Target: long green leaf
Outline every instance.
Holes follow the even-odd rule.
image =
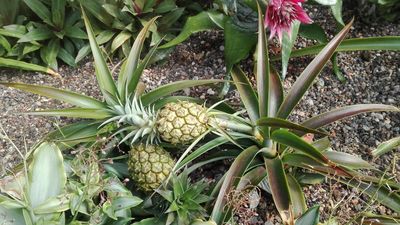
[[[77,25],[73,25],[75,26],[72,26],[65,28],[65,36],[73,38],[82,39],[86,39],[88,38],[86,33]]]
[[[119,47],[120,47],[127,41],[132,37],[132,33],[129,31],[123,30],[114,38],[111,44],[111,53],[115,52]]]
[[[307,207],[304,195],[302,188],[298,182],[292,175],[288,174],[287,176],[288,186],[293,207],[294,218],[297,218],[303,214],[307,209]]]
[[[52,197],[56,197],[65,191],[66,178],[66,174],[64,170],[63,158],[61,152],[55,144],[51,143],[44,142],[36,149],[33,155],[33,160],[29,170],[29,191],[28,193],[30,206],[34,208],[40,205],[48,199]]]
[[[214,79],[212,80],[186,80],[173,82],[166,85],[164,85],[153,90],[143,95],[141,99],[144,105],[148,105],[148,104],[152,103],[160,98],[180,90],[196,86],[214,84],[220,82],[224,82],[221,80]]]
[[[237,187],[237,191],[238,189],[239,191],[245,189],[249,187],[255,187],[259,185],[263,180],[267,178],[267,172],[264,166],[258,166],[252,169],[244,175],[240,181],[240,182]]]
[[[137,87],[144,70],[151,61],[152,60],[154,55],[157,54],[157,49],[159,45],[162,41],[162,39],[160,39],[158,43],[155,44],[145,57],[138,65],[136,69],[134,70],[133,74],[129,75],[126,85],[126,93],[131,93],[129,94],[135,93],[138,91]]]
[[[225,38],[224,43],[224,55],[226,63],[226,72],[229,74],[234,65],[242,60],[249,55],[250,51],[254,48],[257,42],[257,37],[255,33],[247,31],[244,31],[235,24],[232,18],[228,18],[224,25],[224,34]]]
[[[259,30],[258,34],[257,61],[257,69],[256,73],[257,85],[257,90],[259,94],[258,98],[259,102],[259,111],[260,117],[268,117],[269,109],[269,83],[270,77],[269,79],[270,72],[268,50],[268,46],[265,30],[264,23],[263,25],[264,18],[260,8],[258,6],[258,30]]]
[[[148,32],[150,28],[155,22],[158,17],[156,17],[147,22],[146,24],[140,32],[136,38],[129,55],[127,59],[124,63],[120,72],[118,80],[118,90],[123,100],[126,95],[131,93],[126,93],[126,91],[133,91],[136,87],[137,83],[139,80],[141,73],[136,75],[135,73],[136,77],[134,77],[134,72],[138,69],[139,59],[140,61],[140,56],[143,46],[145,40]],[[131,90],[127,90],[127,85],[134,88]]]
[[[34,111],[26,113],[26,114],[39,116],[54,116],[69,117],[75,118],[96,119],[105,119],[113,115],[102,109],[79,108],[69,108],[67,109],[62,109],[46,110]]]
[[[39,17],[46,23],[52,26],[53,26],[50,10],[39,0],[24,0],[24,1],[29,8]]]
[[[100,132],[99,127],[101,123],[91,121],[81,121],[62,127],[57,130],[50,133],[43,139],[53,141],[62,149],[66,149],[71,148],[75,145],[84,142],[89,142],[96,141],[97,137]]]
[[[337,163],[336,164],[345,166],[349,168],[356,169],[370,169],[374,167],[366,161],[358,157],[342,152],[331,151],[327,151],[323,153],[323,155],[333,162]]]
[[[42,48],[41,51],[42,49],[44,53],[42,58],[45,63],[47,63],[47,65],[53,69],[57,70],[58,69],[57,56],[59,52],[60,46],[60,40],[58,39],[51,39],[46,47]]]
[[[175,38],[169,42],[159,47],[162,48],[168,48],[176,45],[184,41],[191,35],[198,32],[213,29],[217,29],[218,25],[213,21],[209,15],[209,12],[204,11],[196,15],[188,18],[180,34]]]
[[[192,162],[199,157],[205,153],[216,147],[217,147],[228,142],[228,141],[229,140],[224,137],[218,137],[206,143],[199,147],[194,151],[187,156],[176,166],[177,170],[180,170],[191,162]]]
[[[391,111],[400,112],[400,109],[393,106],[380,104],[359,104],[357,105],[347,106],[324,113],[318,115],[307,120],[300,125],[313,129],[317,129],[329,124],[337,121],[343,119],[363,113],[369,112],[386,111]]]
[[[280,78],[279,75],[276,70],[271,67],[270,76],[270,87],[269,112],[270,117],[275,117],[277,112],[278,112],[279,108],[283,101],[284,97],[284,93],[282,83]]]
[[[336,4],[330,6],[331,8],[332,13],[334,17],[339,24],[343,26],[345,25],[342,17],[342,10],[343,0],[337,0],[336,3]]]
[[[319,222],[319,207],[318,205],[311,208],[306,212],[297,220],[296,221],[295,225],[317,225]]]
[[[74,58],[68,51],[63,48],[60,48],[58,54],[58,56],[57,57],[61,59],[64,62],[70,66],[75,67],[76,67],[75,59]]]
[[[383,37],[376,37],[358,38],[348,39],[343,41],[334,52],[353,51],[360,51],[383,50],[400,50],[400,36],[387,36]],[[326,45],[324,44],[321,44],[292,51],[291,57],[299,57],[309,55],[314,55],[321,51]],[[272,58],[272,60],[279,60],[281,56],[277,55]]]
[[[293,148],[303,152],[308,155],[324,163],[326,163],[330,161],[320,152],[313,146],[301,138],[290,132],[285,130],[277,130],[272,133],[271,138],[273,140],[279,143]]]
[[[379,146],[370,153],[375,157],[380,156],[390,151],[399,146],[400,146],[400,137],[397,137],[384,142],[378,145]]]
[[[82,8],[82,12],[90,44],[94,59],[95,63],[96,75],[101,91],[102,89],[103,95],[106,92],[110,93],[110,94],[115,97],[119,97],[118,96],[117,88],[112,77],[110,70],[109,70],[105,60],[99,47],[96,41],[96,39],[93,30],[87,17],[84,10]]]
[[[106,25],[106,26],[111,27],[112,23],[114,19],[111,15],[107,13],[107,12],[103,7],[101,1],[95,0],[79,0],[80,4],[82,4],[86,10],[87,10],[95,17],[100,21]]]
[[[5,67],[17,69],[21,69],[23,70],[41,72],[46,73],[56,77],[61,78],[60,74],[52,70],[52,69],[37,65],[20,61],[18,60],[9,59],[0,57],[0,67]]]
[[[300,21],[294,21],[292,25],[290,33],[290,36],[289,34],[285,32],[283,33],[282,42],[282,60],[281,58],[282,66],[282,75],[281,73],[282,78],[285,78],[286,76],[288,65],[291,53],[295,43],[298,33],[300,25]]]
[[[220,190],[210,217],[210,219],[216,222],[216,224],[223,224],[225,221],[227,215],[230,214],[231,208],[227,206],[227,200],[226,196],[232,191],[234,191],[239,183],[241,178],[252,161],[256,155],[259,149],[255,145],[246,149],[235,159],[227,173]]]
[[[268,44],[266,36],[265,28],[263,23],[264,19],[260,6],[258,4],[258,40],[257,49],[256,77],[258,97],[259,117],[270,117],[270,111],[269,107],[270,99],[270,69],[268,51]],[[270,127],[261,127],[261,131],[264,138],[264,144],[269,145]]]
[[[9,42],[4,36],[0,35],[0,46],[1,46],[8,52],[12,51],[11,50],[11,44]]]
[[[259,118],[261,119],[257,120],[257,125],[260,126],[267,126],[277,128],[285,128],[293,130],[301,131],[307,133],[313,133],[315,134],[328,135],[324,132],[313,129],[311,129],[307,127],[293,123],[289,121],[277,118]]]
[[[260,118],[259,114],[259,110],[257,94],[255,92],[252,86],[252,85],[244,73],[238,66],[234,66],[231,72],[231,75],[234,83],[240,95],[240,97],[252,122],[254,122],[259,118]]]
[[[290,154],[286,154],[284,155],[282,160],[285,164],[296,167],[307,169],[326,175],[333,175],[343,177],[353,177],[346,171],[345,171],[341,168],[334,166],[329,166],[318,160],[308,155],[300,153],[292,153]]]
[[[264,159],[266,165],[268,177],[268,182],[275,205],[285,225],[286,224],[292,224],[289,222],[294,220],[293,215],[291,199],[288,183],[285,170],[284,170],[282,162],[280,158],[276,157],[275,159]]]
[[[23,36],[26,32],[26,28],[23,26],[22,25],[23,29],[21,30],[17,28],[13,27],[10,28],[11,25],[7,26],[2,27],[4,28],[0,28],[0,35],[5,35],[3,36],[18,38],[22,38]]]
[[[52,37],[53,35],[54,34],[50,30],[42,28],[38,28],[33,30],[32,30],[27,33],[21,37],[18,41],[20,43],[26,42],[30,42],[37,41],[46,40]]]
[[[10,83],[0,82],[0,84],[5,86],[19,89],[25,91],[51,98],[66,102],[71,104],[85,108],[100,109],[105,108],[105,104],[93,98],[83,95],[69,91],[64,90],[46,86],[36,85],[17,83]]]
[[[51,6],[52,20],[54,24],[57,28],[62,29],[64,26],[65,12],[66,0],[52,0],[51,2]]]
[[[294,84],[290,90],[288,94],[284,100],[277,114],[279,118],[286,119],[291,112],[298,103],[305,93],[310,87],[317,76],[331,57],[337,47],[344,38],[350,29],[353,22],[350,22],[347,26],[333,38],[326,46],[314,59],[306,68],[299,77]]]

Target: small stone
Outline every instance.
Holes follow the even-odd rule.
[[[210,87],[207,91],[207,94],[212,95],[216,94],[215,93],[215,91],[213,91]]]
[[[362,129],[366,131],[370,131],[371,129],[371,128],[365,125],[364,126],[363,124]]]

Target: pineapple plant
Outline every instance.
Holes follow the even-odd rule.
[[[244,71],[237,65],[233,66],[231,76],[241,99],[246,117],[235,113],[229,118],[236,121],[236,126],[243,125],[251,128],[245,133],[233,128],[225,131],[225,136],[209,139],[192,151],[188,151],[177,161],[176,170],[184,168],[197,158],[216,147],[230,142],[226,151],[210,156],[191,167],[197,168],[209,163],[230,158],[235,158],[229,169],[211,192],[216,197],[211,214],[210,220],[217,224],[234,223],[232,212],[233,208],[229,203],[226,196],[233,191],[240,191],[247,186],[261,188],[271,195],[283,224],[299,224],[313,208],[308,210],[302,187],[307,184],[302,178],[307,177],[326,177],[359,190],[370,197],[396,212],[400,212],[400,194],[394,193],[400,189],[398,182],[380,173],[376,176],[367,175],[359,169],[374,171],[374,167],[366,161],[356,156],[331,149],[328,134],[322,128],[329,124],[361,113],[381,111],[387,111],[400,112],[399,108],[390,105],[376,104],[361,104],[342,107],[315,116],[299,124],[290,121],[290,115],[326,64],[335,52],[351,28],[352,22],[346,25],[318,54],[299,76],[289,90],[285,92],[278,71],[269,63],[268,44],[265,28],[263,23],[264,19],[260,8],[258,8],[258,43],[253,74],[257,83],[254,88]],[[309,133],[318,134],[315,140],[306,141],[304,135]],[[314,224],[307,222],[303,224]]]
[[[140,78],[145,67],[156,50],[157,45],[148,53],[144,59],[140,60],[140,56],[146,36],[157,18],[153,18],[150,22],[146,24],[138,35],[127,59],[122,65],[118,78],[115,82],[111,73],[107,66],[106,61],[98,45],[90,24],[83,10],[83,16],[94,59],[97,80],[104,99],[103,101],[77,93],[51,87],[18,83],[8,83],[4,82],[0,84],[63,101],[71,104],[76,107],[64,109],[45,110],[30,112],[28,114],[51,116],[62,116],[86,119],[67,126],[47,136],[56,141],[60,146],[69,148],[81,143],[93,143],[100,137],[114,136],[118,138],[120,142],[130,147],[130,169],[132,178],[140,189],[147,191],[157,188],[164,178],[168,176],[175,162],[167,151],[156,145],[160,143],[160,136],[158,131],[163,126],[157,121],[162,121],[165,110],[172,110],[170,102],[176,101],[176,97],[166,97],[167,95],[185,88],[215,83],[219,80],[182,81],[174,82],[143,94],[141,93]],[[184,119],[183,129],[195,129],[197,132],[189,131],[190,137],[198,137],[195,135],[206,130],[206,125],[202,124],[202,130],[195,121],[205,121],[201,106],[184,101],[177,104],[193,112],[184,116],[178,112],[183,111],[173,107],[176,113]],[[191,141],[187,138],[178,138],[173,131],[168,137],[164,128],[161,136],[166,141],[170,141],[177,144],[177,140],[184,142]],[[193,119],[193,115],[202,116],[198,118]],[[168,105],[162,110],[164,104]],[[180,97],[184,99],[188,97]]]
[[[160,146],[154,145],[139,144],[131,147],[129,154],[128,168],[132,178],[140,189],[144,191],[152,191],[158,188],[161,184],[170,174],[175,163],[173,159],[170,155],[165,149]]]

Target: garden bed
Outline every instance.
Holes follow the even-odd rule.
[[[343,84],[333,75],[331,65],[326,67],[293,114],[292,120],[299,121],[319,113],[342,106],[361,103],[379,103],[400,106],[400,52],[370,51],[370,52],[339,53],[339,65],[346,80]],[[223,78],[225,73],[223,53],[223,37],[221,32],[202,32],[177,47],[164,63],[152,66],[146,70],[143,79],[149,89],[174,81],[216,78]],[[371,162],[381,170],[387,170],[400,182],[399,150],[384,155],[376,160],[368,153],[381,142],[400,135],[400,114],[383,112],[364,114],[326,127],[330,134],[334,150],[357,155]],[[48,132],[71,121],[63,118],[56,118],[24,115],[19,113],[46,108],[63,108],[68,106],[57,101],[13,89],[0,86],[0,124],[16,146],[23,151],[30,148]],[[393,215],[392,211],[382,206],[368,202],[360,193],[329,180],[323,184],[306,187],[306,198],[309,206],[320,204],[322,220],[338,216],[342,222],[348,221],[358,213],[371,210],[379,214]],[[17,82],[45,85],[71,90],[95,97],[100,96],[94,73],[92,59],[88,59],[77,68],[61,67],[59,73],[63,76],[62,80],[42,74],[9,70],[0,70],[0,81]],[[354,27],[349,34],[353,37],[400,35],[400,23],[392,23],[381,21],[379,23],[365,24],[356,19]],[[262,224],[279,223],[280,219],[271,205],[272,200],[267,195],[261,202],[256,210],[258,215],[253,218],[251,224]],[[0,140],[1,175],[21,160],[11,142],[6,140]],[[286,90],[293,84],[296,78],[312,58],[305,57],[291,59],[285,84]],[[318,23],[324,25],[331,38],[335,32],[334,19],[321,19],[326,10],[317,7],[310,10],[310,16]],[[203,98],[218,95],[218,90],[210,88],[195,88],[185,91],[186,95],[196,96]],[[228,95],[232,101],[237,101],[237,93]],[[297,47],[302,47],[309,43],[301,40]]]

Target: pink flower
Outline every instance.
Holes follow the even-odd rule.
[[[301,21],[299,22],[308,24],[312,22],[310,18],[306,13],[300,4],[305,0],[270,0],[266,12],[265,21],[264,23],[266,27],[269,27],[270,31],[270,39],[274,37],[277,33],[280,42],[282,42],[282,38],[283,32],[287,32],[290,36],[291,27],[293,22],[296,20]]]

